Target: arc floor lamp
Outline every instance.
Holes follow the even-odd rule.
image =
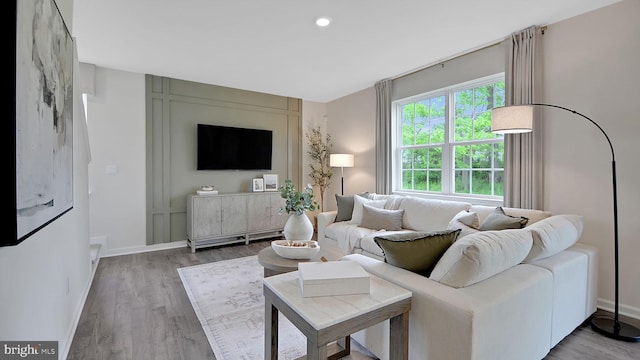
[[[615,303],[614,320],[607,317],[594,317],[591,322],[591,326],[593,330],[603,335],[614,339],[635,342],[640,341],[640,330],[632,325],[624,323],[619,321],[619,275],[618,252],[619,248],[618,233],[617,181],[616,172],[615,156],[613,147],[609,137],[600,125],[588,117],[576,111],[561,106],[541,103],[532,103],[532,104],[508,106],[492,109],[492,132],[505,134],[510,133],[519,133],[532,131],[533,125],[533,108],[536,106],[557,108],[570,112],[583,118],[594,124],[606,139],[610,147],[612,160],[613,205],[614,227],[614,252],[615,274]]]
[[[354,167],[354,154],[330,154],[330,167],[341,167],[341,194],[344,195],[344,167]]]

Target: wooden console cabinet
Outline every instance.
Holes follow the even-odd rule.
[[[198,248],[241,242],[247,243],[251,240],[278,236],[282,234],[285,222],[288,218],[287,214],[278,215],[278,209],[285,204],[278,191],[257,193],[222,194],[210,195],[189,195],[187,201],[187,242],[193,253]]]

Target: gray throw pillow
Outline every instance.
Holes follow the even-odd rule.
[[[365,204],[363,205],[362,219],[358,227],[361,227],[376,230],[380,230],[395,231],[402,230],[402,221],[404,210],[389,210],[376,208]]]
[[[511,229],[520,229],[525,227],[528,222],[528,218],[524,217],[517,217],[506,215],[502,207],[497,207],[492,213],[488,215],[479,228],[480,231],[498,230]]]
[[[382,236],[377,236],[373,239],[383,251],[385,262],[390,264],[428,277],[439,260],[447,250],[456,240],[461,230],[451,230],[432,232],[422,232],[395,234]]]
[[[350,195],[346,196],[336,194],[337,212],[335,222],[347,221],[351,220],[354,204],[354,195]],[[362,197],[367,198],[369,193],[365,192],[357,195]]]

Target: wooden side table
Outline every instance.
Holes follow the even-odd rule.
[[[371,274],[371,289],[369,294],[301,298],[299,284],[298,271],[265,277],[263,289],[265,300],[265,360],[278,359],[278,313],[280,312],[290,320],[307,338],[307,360],[327,359],[327,344],[342,338],[390,318],[390,352],[389,356],[390,360],[408,359],[408,351],[409,311],[411,307],[412,292]],[[338,356],[348,355],[342,353]]]
[[[321,261],[322,256],[331,261],[339,260],[344,254],[340,248],[328,245],[321,246],[320,251],[313,258],[308,260],[302,259],[289,259],[281,257],[275,253],[271,246],[263,248],[258,254],[258,261],[264,268],[264,277],[275,275],[297,270],[299,262],[308,262]]]

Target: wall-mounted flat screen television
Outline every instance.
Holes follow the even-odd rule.
[[[243,128],[202,124],[197,124],[197,170],[270,170],[272,166],[272,130]]]

